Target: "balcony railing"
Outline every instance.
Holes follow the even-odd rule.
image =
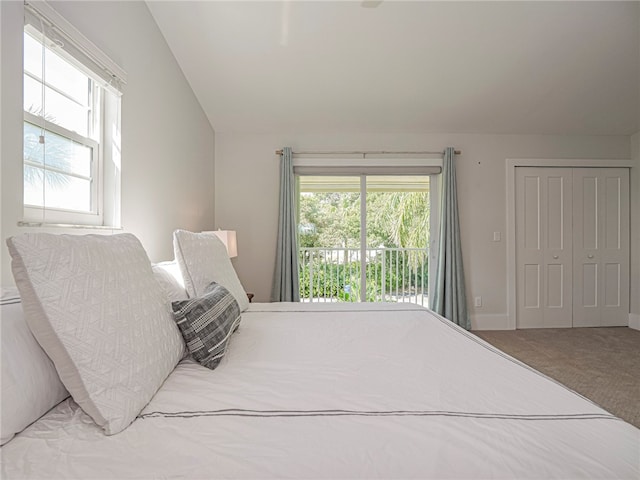
[[[361,252],[360,248],[332,248],[304,247],[299,249],[300,287],[300,296],[302,302],[357,302],[361,301],[378,302],[403,302],[414,303],[424,306],[428,306],[428,250],[418,248],[369,248],[365,250],[364,295],[363,291]]]

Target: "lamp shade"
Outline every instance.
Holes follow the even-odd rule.
[[[211,234],[215,234],[224,244],[227,250],[229,257],[233,258],[238,256],[237,247],[236,231],[230,230],[218,230],[216,231],[207,231],[202,233]]]

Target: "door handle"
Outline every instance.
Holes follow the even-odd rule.
[[[594,257],[594,255],[593,254],[589,254],[588,257],[589,259],[593,259]]]
[[[560,257],[557,255],[553,255],[553,259],[557,259]]]

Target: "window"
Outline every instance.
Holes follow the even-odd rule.
[[[95,59],[103,55],[54,10],[45,5],[36,10],[28,4],[25,8],[24,46],[24,94],[23,98],[24,118],[23,147],[24,181],[24,217],[26,222],[53,223],[117,227],[119,223],[119,174],[120,90],[121,78]],[[95,51],[87,53],[86,43]]]

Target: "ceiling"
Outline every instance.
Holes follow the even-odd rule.
[[[374,8],[364,8],[361,1],[147,1],[150,10],[214,129],[220,132],[293,133],[347,132],[352,133],[459,133],[629,135],[640,131],[640,2],[442,2],[385,0]]]

